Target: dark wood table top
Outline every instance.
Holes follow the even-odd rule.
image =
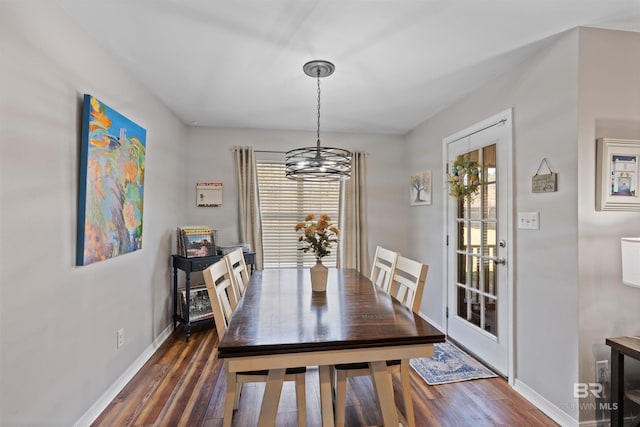
[[[614,348],[621,352],[630,356],[636,359],[640,360],[640,337],[626,336],[622,336],[624,337],[607,338],[605,342],[609,346]]]
[[[330,269],[326,293],[314,293],[311,289],[309,269],[271,269],[254,272],[242,299],[236,309],[218,349],[221,358],[332,350],[337,350],[400,345],[431,344],[445,341],[444,334],[382,290],[378,288],[366,277],[353,269]]]

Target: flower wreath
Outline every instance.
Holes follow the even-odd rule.
[[[456,198],[470,200],[478,193],[481,184],[480,177],[480,169],[477,161],[471,160],[466,156],[458,156],[451,166],[448,176],[449,190],[449,194]]]

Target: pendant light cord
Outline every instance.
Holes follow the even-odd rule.
[[[317,147],[320,148],[320,98],[321,94],[320,85],[320,69],[318,69],[317,74]]]

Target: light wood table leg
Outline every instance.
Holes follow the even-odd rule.
[[[223,423],[223,427],[229,427],[231,426],[234,408],[236,397],[237,389],[236,376],[234,372],[229,372],[228,364],[225,360],[226,381],[226,391]]]
[[[320,392],[322,416],[322,423],[323,427],[334,427],[334,421],[333,402],[331,384],[331,366],[323,365],[319,367],[319,372]]]
[[[401,379],[403,390],[403,398],[404,402],[405,414],[407,421],[409,427],[416,427],[415,420],[412,398],[410,376],[410,365],[408,359],[401,359]]]
[[[377,361],[369,363],[373,378],[377,397],[385,426],[394,426],[399,425],[398,417],[395,407],[392,384],[391,375],[389,372],[385,361]]]
[[[276,417],[285,374],[285,369],[274,369],[269,371],[260,412],[258,426],[261,427],[271,427],[275,426]]]

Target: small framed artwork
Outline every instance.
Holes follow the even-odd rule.
[[[428,169],[412,175],[410,179],[410,202],[411,206],[426,205],[431,205],[432,202],[431,197],[431,170]]]
[[[596,152],[597,156],[596,187],[596,209],[602,211],[608,210],[619,211],[640,211],[639,177],[638,170],[640,159],[640,140],[631,140],[600,138],[597,142]]]

